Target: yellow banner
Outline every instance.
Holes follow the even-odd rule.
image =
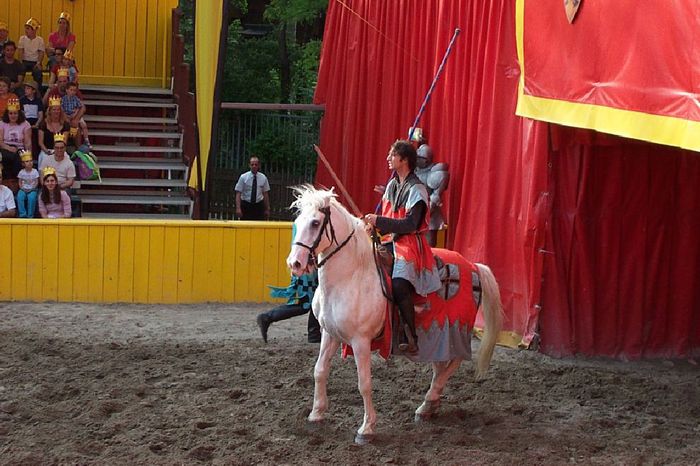
[[[206,177],[208,160],[212,137],[212,123],[215,104],[215,97],[216,81],[219,57],[221,32],[223,20],[223,1],[202,1],[196,3],[195,22],[195,58],[196,80],[196,101],[197,123],[199,135],[199,152],[190,172],[189,187],[198,188],[198,169],[201,168],[202,190],[206,189]]]

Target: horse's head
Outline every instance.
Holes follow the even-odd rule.
[[[318,265],[316,257],[330,247],[333,242],[337,243],[333,226],[331,222],[331,213],[332,201],[336,196],[332,190],[318,190],[308,184],[294,188],[296,195],[296,200],[292,203],[291,207],[297,210],[298,214],[295,222],[295,233],[291,250],[286,262],[293,274],[298,276],[309,272]]]

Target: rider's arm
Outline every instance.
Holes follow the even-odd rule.
[[[424,217],[426,209],[426,204],[422,201],[418,201],[411,209],[407,216],[402,219],[396,219],[380,216],[376,217],[376,227],[383,233],[406,234],[417,231]]]

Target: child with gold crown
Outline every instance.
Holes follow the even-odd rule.
[[[34,167],[33,157],[31,151],[25,151],[21,153],[21,158],[23,169],[18,173],[19,186],[19,190],[17,194],[17,205],[20,218],[34,218],[37,202],[37,190],[39,183],[39,173]]]
[[[45,44],[43,38],[36,33],[41,25],[37,19],[30,17],[25,24],[25,34],[20,37],[18,44],[19,57],[24,67],[24,72],[31,72],[33,79],[38,85],[39,90],[42,86],[43,80],[43,71],[42,64],[45,54]]]
[[[31,127],[25,118],[18,99],[11,99],[8,103],[5,111],[0,122],[0,152],[2,155],[2,162],[5,169],[5,177],[8,179],[16,179],[18,173],[21,169],[20,152],[24,149],[31,150]]]

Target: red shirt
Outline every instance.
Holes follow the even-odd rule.
[[[59,31],[55,31],[50,34],[48,39],[49,43],[52,48],[60,48],[67,49],[70,42],[76,43],[76,37],[73,33],[69,33],[67,37],[61,37],[58,32]]]

